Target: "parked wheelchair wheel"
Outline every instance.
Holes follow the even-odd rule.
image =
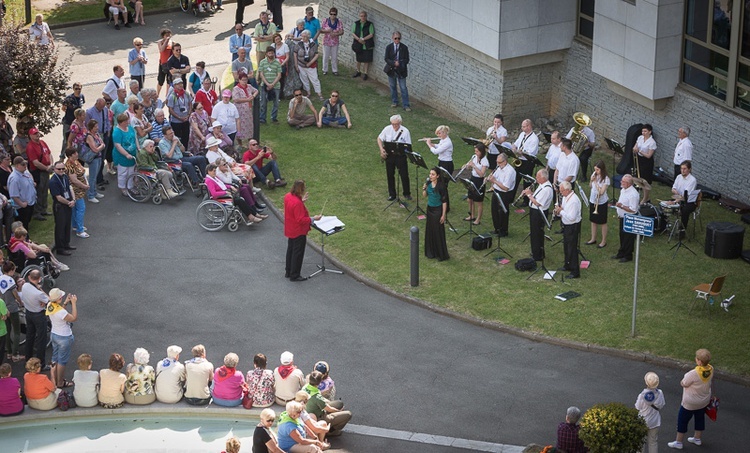
[[[127,182],[128,191],[128,195],[133,201],[141,203],[151,197],[152,187],[150,180],[142,174],[137,173],[131,176],[130,176]]]
[[[239,229],[239,225],[238,222],[234,221],[232,221],[228,223],[227,227],[230,232],[235,232]]]
[[[160,190],[157,190],[155,194],[152,197],[152,201],[155,205],[159,205],[162,204],[163,200],[163,197]]]
[[[180,0],[180,8],[181,8],[183,12],[188,12],[191,6],[191,0]]]
[[[196,211],[197,221],[201,227],[208,231],[217,231],[224,227],[229,218],[229,214],[223,205],[214,200],[206,200],[199,205]]]

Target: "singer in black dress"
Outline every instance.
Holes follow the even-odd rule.
[[[427,199],[427,208],[425,234],[425,256],[430,259],[437,258],[439,262],[449,259],[445,233],[445,225],[447,213],[447,191],[444,184],[441,182],[440,171],[437,167],[430,169],[429,180],[423,187],[423,194]]]

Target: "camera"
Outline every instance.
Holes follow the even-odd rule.
[[[304,62],[307,63],[310,61],[310,57],[309,55],[305,55],[304,58]]]

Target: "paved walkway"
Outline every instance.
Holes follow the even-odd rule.
[[[679,383],[683,370],[536,342],[476,326],[402,302],[366,286],[345,275],[324,274],[304,283],[291,283],[283,278],[285,242],[281,223],[275,217],[235,233],[201,231],[194,218],[198,200],[189,196],[156,207],[150,203],[136,204],[118,195],[112,184],[101,204],[88,206],[86,223],[92,237],[73,241],[79,248],[67,261],[73,269],[58,280],[63,289],[79,295],[79,319],[76,323],[74,354],[92,353],[96,368],[104,367],[110,352],[120,352],[128,359],[137,346],[151,350],[151,364],[164,357],[168,344],[181,344],[186,354],[195,343],[205,343],[209,359],[218,365],[228,351],[239,353],[241,370],[249,369],[254,353],[264,352],[275,367],[283,350],[294,351],[299,366],[307,372],[318,359],[330,362],[339,395],[354,414],[352,432],[333,441],[337,451],[448,452],[459,448],[405,441],[405,436],[466,440],[466,449],[478,442],[507,445],[554,444],[556,427],[571,404],[584,409],[599,402],[618,401],[631,405],[643,386],[642,375],[651,369],[659,373],[666,398],[660,440],[663,450],[673,435],[681,391]],[[210,65],[227,61],[227,44],[234,11],[233,7],[211,19],[195,19],[183,13],[147,17],[148,27],[115,31],[102,23],[56,31],[64,50],[73,51],[73,79],[84,82],[90,106],[115,63],[123,64],[133,36],[141,36],[148,42],[147,53],[156,62],[155,44],[160,26],[170,26],[191,62],[203,60]],[[709,422],[701,452],[725,452],[750,443],[747,425],[750,420],[749,389],[719,380],[715,389],[722,398],[719,423]],[[311,273],[321,258],[308,249],[304,271]],[[246,18],[257,17],[258,5],[247,8]],[[59,143],[58,130],[49,136],[54,149]],[[295,15],[286,15],[289,24]]]

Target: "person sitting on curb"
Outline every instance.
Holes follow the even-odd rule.
[[[173,404],[178,402],[182,399],[186,378],[185,366],[179,362],[179,358],[182,348],[176,345],[168,346],[167,353],[167,357],[157,364],[155,384],[156,399],[162,403]]]
[[[156,399],[154,388],[155,375],[153,367],[148,364],[150,355],[146,349],[142,348],[137,348],[134,353],[134,359],[133,363],[129,364],[126,369],[127,373],[127,381],[124,395],[126,403],[137,405],[147,405],[153,403]]]
[[[341,400],[332,401],[326,400],[321,394],[318,385],[323,381],[323,375],[320,371],[315,371],[310,374],[309,381],[304,390],[311,396],[306,405],[307,411],[321,421],[325,421],[330,425],[329,436],[337,436],[341,435],[343,427],[348,423],[352,415],[350,411],[343,410],[344,404]]]
[[[567,409],[565,422],[559,423],[557,433],[557,440],[556,449],[571,453],[584,453],[588,451],[583,442],[579,437],[579,432],[580,426],[577,424],[582,413],[578,407],[572,406]]]
[[[333,89],[329,99],[325,100],[323,106],[320,111],[318,116],[317,127],[320,128],[324,125],[334,127],[340,127],[346,125],[347,129],[352,127],[350,116],[347,108],[343,100],[340,99],[339,91]]]
[[[246,165],[252,167],[255,177],[253,182],[258,183],[264,183],[270,189],[277,187],[284,187],[287,183],[281,176],[277,161],[277,157],[273,150],[268,145],[261,148],[257,140],[250,139],[249,144],[249,148],[244,154],[242,160]],[[266,178],[271,173],[274,179]],[[263,163],[264,159],[268,159],[267,163]]]
[[[213,364],[206,359],[206,352],[205,348],[202,344],[198,344],[191,349],[193,357],[185,363],[186,378],[185,387],[185,399],[188,404],[193,405],[207,405],[211,399],[211,393],[209,388],[212,382],[214,371]]]
[[[294,400],[297,392],[303,389],[305,384],[303,372],[296,367],[293,362],[294,356],[291,352],[286,351],[281,354],[280,359],[281,365],[274,370],[275,392],[276,403],[284,407],[289,402]]]

